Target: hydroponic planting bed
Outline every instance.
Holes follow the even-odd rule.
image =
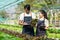
[[[21,34],[19,34],[19,33],[21,33],[22,30],[22,26],[13,26],[13,25],[0,25],[0,38],[1,40],[7,40],[8,39],[8,40],[24,40],[22,38],[20,38],[21,36],[18,36],[18,35],[21,35]],[[52,40],[52,38],[60,38],[60,34],[50,33],[49,32],[46,33],[48,34],[48,38]],[[1,30],[2,28],[3,30]],[[12,33],[13,35],[11,35]],[[7,34],[6,31],[7,31]],[[18,33],[18,34],[15,34]],[[56,40],[56,39],[53,39]],[[15,32],[17,32],[15,33]],[[4,29],[5,29],[5,30]],[[16,36],[17,35],[17,36]]]

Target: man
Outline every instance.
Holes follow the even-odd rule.
[[[33,14],[30,10],[30,5],[28,4],[24,6],[24,13],[20,14],[19,23],[19,24],[23,25],[22,35],[23,34],[27,34],[33,36],[34,36],[34,29],[31,25],[31,20],[36,18],[34,12]]]

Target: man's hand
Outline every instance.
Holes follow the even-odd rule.
[[[18,23],[20,24],[18,25],[23,25],[23,21],[21,20],[20,19]]]
[[[24,22],[23,25],[28,25],[28,23]]]

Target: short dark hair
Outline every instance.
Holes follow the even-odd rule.
[[[47,14],[45,10],[39,10],[44,16],[44,18],[48,19]]]
[[[30,5],[28,4],[27,3],[24,7],[24,9],[26,9],[30,11]]]

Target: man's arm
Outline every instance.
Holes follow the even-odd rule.
[[[19,25],[23,25],[24,16],[23,13],[19,15],[18,23]]]
[[[18,24],[19,22],[19,25],[27,25],[27,23],[21,20],[19,20]]]

